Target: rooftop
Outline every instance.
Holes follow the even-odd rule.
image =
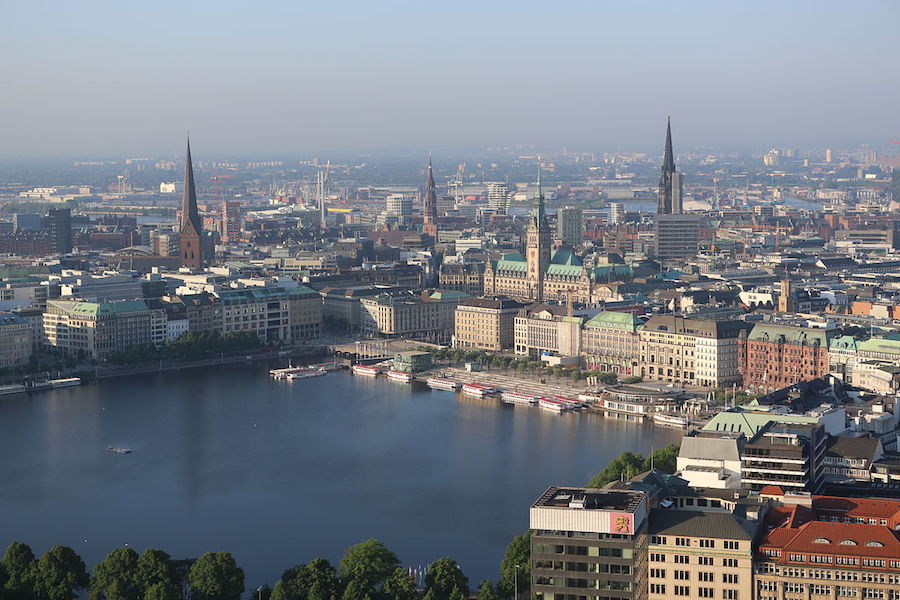
[[[738,519],[730,513],[725,512],[676,510],[668,509],[653,509],[650,513],[648,534],[653,535],[669,535],[676,536],[739,540],[752,540],[754,536],[741,523]]]
[[[641,491],[625,491],[590,488],[573,488],[552,486],[533,504],[533,508],[549,508],[597,510],[613,511],[634,513],[646,494]]]

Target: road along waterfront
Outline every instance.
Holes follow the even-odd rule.
[[[233,364],[104,380],[32,396],[0,398],[0,450],[6,458],[0,467],[0,545],[21,539],[40,553],[56,543],[71,545],[91,567],[117,546],[158,547],[177,557],[195,556],[210,550],[229,550],[246,570],[248,588],[275,581],[285,568],[321,555],[336,562],[347,546],[372,536],[381,539],[408,565],[424,564],[444,555],[455,557],[473,582],[495,575],[507,542],[527,527],[529,505],[549,484],[581,485],[624,449],[645,453],[679,439],[679,432],[620,422],[589,414],[560,415],[512,407],[495,399],[477,400],[425,387],[352,376],[346,371],[298,381],[272,381],[266,370],[284,362]],[[127,456],[105,451],[108,446],[133,449]]]

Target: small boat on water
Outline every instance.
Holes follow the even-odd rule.
[[[28,390],[24,385],[18,384],[12,384],[10,385],[4,385],[0,386],[0,396],[10,395],[24,393]]]
[[[541,398],[538,403],[539,407],[544,410],[558,414],[574,410],[577,408],[577,404],[568,401],[564,401],[554,398]]]
[[[377,377],[381,373],[381,369],[377,367],[373,366],[361,365],[357,364],[352,366],[352,371],[354,375],[359,375],[371,377]]]
[[[587,405],[586,401],[575,398],[559,395],[555,395],[551,398],[570,405],[574,408],[579,408],[583,407]]]
[[[506,403],[518,405],[536,405],[542,398],[539,396],[519,392],[509,391],[504,391],[501,395],[502,400]]]
[[[462,393],[469,396],[476,397],[485,397],[498,391],[494,388],[488,385],[473,383],[467,383],[462,386]]]
[[[129,454],[133,451],[129,448],[109,446],[106,449],[108,452],[120,454]]]
[[[456,391],[461,387],[462,383],[449,379],[432,377],[426,380],[428,387],[439,390]]]
[[[341,364],[333,362],[328,362],[324,363],[317,363],[308,365],[308,368],[313,369],[319,369],[323,370],[327,372],[340,370],[344,367]]]
[[[290,379],[292,374],[304,372],[310,369],[306,367],[295,367],[291,366],[291,367],[279,369],[274,369],[269,371],[270,376],[276,379]]]
[[[411,383],[413,380],[413,375],[408,372],[392,369],[387,372],[387,378],[393,381],[403,383]]]
[[[671,427],[687,428],[689,424],[689,420],[687,416],[663,413],[655,413],[653,416],[653,420],[656,425]]]
[[[76,377],[70,378],[54,379],[49,381],[53,389],[65,387],[77,386],[81,385],[81,379]]]
[[[286,379],[291,380],[303,379],[312,377],[316,377],[325,375],[328,373],[323,369],[305,369],[303,370],[296,371],[287,375]]]

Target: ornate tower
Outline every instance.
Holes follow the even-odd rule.
[[[185,165],[184,187],[180,221],[180,246],[181,266],[196,270],[203,269],[203,260],[201,243],[202,239],[202,223],[198,212],[189,140],[188,138]]]
[[[530,222],[526,232],[526,262],[527,266],[526,277],[530,297],[537,301],[543,301],[543,291],[544,277],[549,266],[551,257],[551,231],[545,214],[544,197],[541,184],[540,166],[539,169],[537,185]]]
[[[431,156],[429,155],[426,186],[422,204],[423,224],[423,232],[437,241],[437,211],[435,187],[433,173]]]
[[[682,214],[682,179],[681,174],[676,172],[672,144],[670,119],[668,118],[664,155],[658,190],[658,205],[657,214]]]

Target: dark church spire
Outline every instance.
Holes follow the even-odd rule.
[[[185,163],[184,185],[181,218],[181,230],[184,231],[186,225],[190,223],[199,235],[202,227],[198,211],[190,147],[190,141],[188,135]]]
[[[657,214],[673,214],[681,212],[680,206],[680,179],[676,181],[678,178],[675,167],[671,131],[671,122],[668,117],[667,124],[665,147],[662,167],[659,181]],[[673,193],[675,186],[679,189]]]
[[[433,174],[432,159],[429,152],[429,157],[427,171],[427,178],[425,188],[425,194],[423,200],[423,223],[428,224],[435,222],[437,217],[436,190]]]

